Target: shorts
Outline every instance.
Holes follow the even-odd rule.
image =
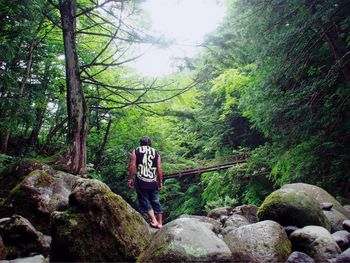
[[[138,187],[136,187],[136,191],[140,208],[141,213],[146,213],[151,210],[153,209],[155,213],[162,213],[162,210],[159,199],[159,191],[157,190],[145,189],[141,189]]]

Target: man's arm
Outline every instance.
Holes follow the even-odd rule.
[[[133,179],[136,168],[136,157],[135,150],[132,151],[130,162],[129,165],[129,173],[128,184],[129,188],[134,188],[134,183]]]
[[[158,177],[158,181],[159,189],[162,189],[163,187],[163,175],[161,161],[160,155],[158,155],[157,165]]]

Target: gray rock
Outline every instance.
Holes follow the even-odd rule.
[[[256,223],[257,221],[257,215],[258,207],[254,205],[243,205],[241,206],[235,207],[232,211],[233,214],[236,214],[244,216],[248,221],[250,223]]]
[[[349,232],[350,232],[350,220],[344,220],[342,224],[343,229]]]
[[[308,255],[302,252],[296,251],[294,251],[288,258],[286,262],[287,263],[315,263],[315,261]]]
[[[0,261],[0,263],[44,263],[48,262],[43,255],[35,255],[37,256],[30,257],[18,258],[13,260],[5,261]]]
[[[343,206],[346,211],[350,214],[350,205],[345,205]]]
[[[11,259],[30,256],[32,254],[42,254],[46,256],[49,255],[51,242],[51,237],[43,235],[41,232],[37,231],[29,221],[21,216],[17,215],[13,215],[10,219],[2,221],[0,225],[0,233],[3,238],[5,247],[7,252],[6,259]]]
[[[79,179],[74,186],[72,193],[69,198],[69,209],[62,212],[57,211],[52,213],[51,220],[52,243],[50,257],[50,261],[68,262],[77,261],[82,262],[111,261],[115,262],[124,261],[135,261],[137,256],[146,248],[151,238],[151,235],[148,229],[148,225],[141,215],[137,212],[119,196],[113,193],[107,185],[97,180],[85,179]]]
[[[214,231],[215,226],[208,221],[204,216],[202,220],[195,219],[190,217],[181,217],[163,226],[163,227],[154,237],[148,248],[142,253],[138,259],[138,262],[232,262],[232,255],[230,250],[223,240],[218,237]]]
[[[319,226],[307,226],[293,232],[290,237],[293,246],[293,250],[300,251],[304,252],[309,255],[317,262],[330,262],[336,258],[341,252],[341,250],[327,229]]]
[[[322,202],[321,204],[320,202],[321,209],[324,210],[331,210],[333,206],[333,204],[328,202]]]
[[[322,226],[329,230],[331,229],[330,223],[325,216],[316,199],[309,196],[305,192],[287,188],[282,188],[270,194],[263,202],[258,211],[258,215],[259,221],[266,220],[270,220],[275,221],[284,226],[294,225],[300,228],[309,225],[315,225]]]
[[[23,159],[8,166],[4,172],[0,174],[0,197],[6,198],[12,189],[19,183],[23,180],[23,178],[33,171],[36,170],[42,170],[52,175],[53,170],[51,167],[36,160],[32,159]]]
[[[224,227],[226,228],[227,227],[232,226],[237,228],[241,226],[250,224],[246,217],[245,217],[242,215],[236,214],[232,214],[234,215],[229,216],[225,223]]]
[[[350,261],[350,248],[349,248],[343,252],[338,256],[334,262],[335,263],[349,263]]]
[[[328,192],[321,188],[314,185],[307,184],[303,183],[296,183],[292,184],[287,184],[282,187],[284,189],[288,188],[289,189],[293,189],[299,191],[303,191],[308,195],[311,197],[316,199],[319,203],[319,204],[327,202],[328,203],[332,203],[333,205],[333,209],[337,210],[343,214],[348,218],[350,217],[350,213],[331,195]]]
[[[228,245],[232,252],[234,262],[270,262],[285,262],[291,252],[291,244],[283,228],[276,222],[267,220],[257,223],[243,226],[231,231],[224,237],[226,244]]]
[[[203,216],[189,215],[182,215],[178,218],[187,218],[200,223],[207,223],[211,225],[212,225],[212,231],[217,234],[221,232],[221,229],[222,225],[217,220],[207,217]]]
[[[331,224],[331,232],[335,232],[338,231],[343,230],[343,222],[348,219],[347,218],[345,215],[334,209],[330,209],[332,210],[323,210],[323,212],[328,220]]]
[[[10,216],[14,214],[20,214],[26,218],[40,231],[46,234],[50,233],[50,216],[52,212],[66,209],[68,206],[68,198],[71,192],[72,187],[74,183],[79,177],[74,176],[66,173],[56,171],[52,171],[49,173],[43,170],[34,170],[21,181],[11,192],[4,202],[1,215]],[[23,200],[27,200],[24,203]]]
[[[348,231],[342,230],[340,231],[334,232],[332,235],[333,239],[335,240],[338,245],[343,251],[350,247],[350,233]]]
[[[232,211],[232,208],[230,207],[220,207],[222,208],[217,208],[210,211],[208,213],[207,217],[209,217],[218,220],[216,219],[220,219],[220,217],[226,215],[224,216],[228,216]]]

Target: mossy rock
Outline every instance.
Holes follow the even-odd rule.
[[[23,180],[23,178],[33,171],[40,169],[50,174],[54,171],[49,166],[37,160],[33,159],[23,159],[19,161],[14,163],[7,168],[0,176],[0,182],[1,180],[0,189],[0,198],[6,198],[12,189]]]
[[[242,226],[231,231],[225,236],[224,240],[231,250],[233,257],[233,262],[251,262],[256,263],[285,262],[291,252],[291,244],[284,229],[276,222],[268,220],[248,225]]]
[[[275,191],[268,196],[260,207],[257,214],[259,221],[268,220],[276,221],[283,226],[292,226],[303,227],[309,225],[323,226],[330,231],[331,227],[330,223],[325,216],[316,199],[309,196],[304,192],[291,189],[280,189]]]
[[[11,216],[14,214],[18,214],[30,220],[30,221],[37,229],[45,234],[49,234],[50,228],[50,216],[53,211],[62,210],[66,209],[68,206],[68,197],[74,182],[78,179],[78,177],[65,173],[54,171],[50,171],[50,173],[44,170],[34,170],[24,177],[22,181],[15,186],[10,192],[6,199],[2,202],[2,206],[0,208],[0,216],[3,217]]]
[[[155,235],[147,249],[140,255],[137,262],[232,262],[232,255],[230,250],[223,240],[219,238],[215,232],[216,230],[216,223],[213,219],[206,217],[183,216],[167,224]]]
[[[317,186],[303,183],[295,183],[291,184],[287,184],[282,187],[282,189],[293,189],[297,191],[302,191],[304,192],[309,196],[315,199],[320,203],[318,204],[325,203],[332,203],[333,205],[333,209],[334,209],[340,212],[344,215],[349,219],[350,219],[350,214],[333,196],[323,189]]]
[[[96,180],[84,179],[79,179],[72,192],[69,202],[70,207],[66,211],[58,212],[54,212],[51,217],[52,250],[49,260],[63,262],[70,261],[89,262],[113,262],[136,261],[137,256],[145,249],[151,238],[148,225],[141,215],[137,212],[119,196],[113,193],[108,186],[101,182]]]
[[[335,258],[341,253],[341,250],[329,231],[322,227],[318,226],[308,226],[296,230],[290,235],[290,239],[292,243],[293,250],[298,251],[304,252],[315,260],[315,262],[334,262]],[[343,262],[348,262],[347,260]]]

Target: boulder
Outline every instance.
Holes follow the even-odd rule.
[[[332,233],[338,231],[343,230],[343,222],[348,219],[347,218],[345,215],[338,211],[334,209],[329,209],[331,210],[323,210],[324,213],[331,225],[331,231]]]
[[[258,211],[258,215],[259,221],[266,220],[270,220],[275,221],[284,226],[294,225],[300,228],[309,225],[315,225],[322,226],[329,230],[331,229],[331,225],[325,216],[317,201],[302,191],[297,191],[293,189],[283,188],[273,192],[268,196],[266,198]]]
[[[341,250],[327,229],[319,226],[307,226],[294,232],[289,236],[293,246],[293,250],[300,251],[305,253],[312,257],[316,262],[330,262],[336,258],[341,252]]]
[[[222,224],[221,226],[220,222],[214,219],[207,217],[203,216],[189,215],[184,214],[186,215],[182,215],[178,218],[185,218],[190,219],[194,221],[196,221],[200,223],[207,223],[212,225],[212,231],[217,234],[221,232]]]
[[[334,262],[335,263],[349,263],[350,261],[350,248],[349,248],[343,252],[338,256]]]
[[[207,217],[209,217],[217,220],[221,218],[219,217],[226,216],[227,216],[231,214],[232,208],[230,207],[220,207],[222,208],[217,208],[212,210],[208,212]]]
[[[342,230],[340,231],[338,231],[332,234],[333,239],[335,240],[338,245],[343,251],[350,247],[350,233],[348,231]]]
[[[5,220],[1,220],[0,227],[0,235],[2,236],[3,240],[6,250],[6,259],[13,259],[21,257],[26,257],[33,254],[38,254],[49,255],[51,242],[51,237],[43,235],[41,232],[37,231],[29,221],[21,216],[17,215],[14,215],[10,218],[6,218]]]
[[[311,257],[306,254],[302,252],[296,251],[294,251],[288,258],[286,262],[287,263],[315,263],[315,261]]]
[[[137,256],[146,248],[151,238],[151,235],[148,229],[148,225],[141,215],[136,211],[118,195],[114,194],[107,185],[97,180],[87,179],[79,179],[75,184],[72,192],[69,198],[69,208],[64,211],[57,211],[52,213],[51,221],[52,244],[51,248],[50,261],[69,262],[73,261],[84,262],[107,261],[105,262],[135,261]]]
[[[138,259],[138,262],[232,262],[231,252],[223,240],[220,239],[215,232],[216,225],[214,225],[204,217],[202,220],[191,217],[181,217],[163,226],[163,227],[154,237],[148,248],[142,253]]]
[[[235,207],[232,211],[233,214],[236,214],[244,216],[248,221],[250,223],[256,223],[257,221],[257,215],[258,207],[254,205],[240,205],[242,206]]]
[[[35,255],[37,256],[30,257],[18,258],[13,260],[9,260],[1,261],[1,263],[44,263],[48,262],[43,255]]]
[[[42,170],[50,174],[53,172],[53,169],[49,166],[38,161],[33,159],[23,159],[10,165],[4,172],[0,174],[0,198],[6,198],[12,189],[26,176],[31,172],[35,170]]]
[[[0,214],[2,217],[17,214],[21,215],[29,220],[37,229],[46,234],[48,234],[50,229],[49,225],[50,221],[50,216],[53,211],[62,210],[66,209],[68,206],[68,198],[74,183],[78,178],[78,177],[62,172],[57,171],[48,173],[43,170],[34,170],[28,175],[18,184],[11,191],[0,210]]]
[[[317,186],[303,183],[295,183],[291,184],[287,184],[282,187],[282,189],[293,189],[299,191],[303,191],[308,195],[311,197],[315,198],[319,203],[321,206],[321,203],[332,203],[333,205],[333,209],[337,210],[343,214],[348,218],[350,218],[350,214],[335,198],[326,191],[323,189]]]
[[[278,223],[269,220],[243,226],[231,231],[225,236],[224,240],[231,250],[234,262],[267,262],[285,262],[291,252],[291,244],[283,228]]]
[[[247,218],[242,215],[236,214],[232,214],[234,215],[229,216],[227,220],[225,222],[224,226],[225,228],[231,226],[235,227],[237,228],[241,226],[250,224]]]

